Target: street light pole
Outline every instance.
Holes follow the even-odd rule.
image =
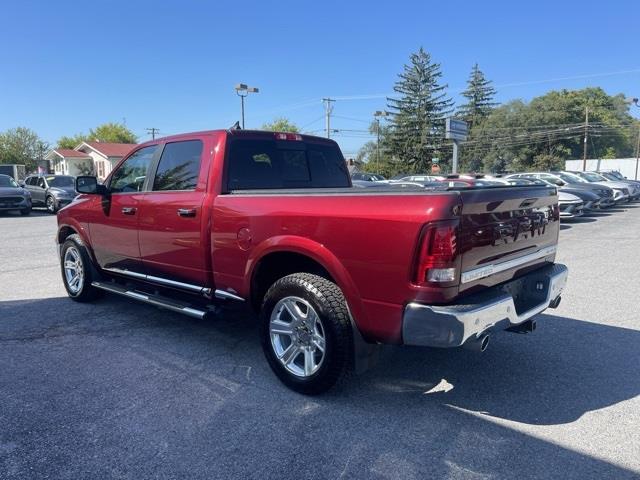
[[[385,111],[374,111],[374,117],[376,121],[376,133],[377,137],[376,152],[376,173],[380,174],[380,117],[386,117],[389,113]]]
[[[638,168],[640,161],[640,124],[638,127],[638,135],[636,145],[636,158],[635,175],[634,179],[638,181]],[[626,103],[635,105],[636,107],[640,107],[639,103],[640,99],[638,98],[626,98]]]
[[[241,99],[241,121],[242,129],[245,129],[245,115],[244,100],[246,96],[250,93],[259,93],[259,89],[255,87],[249,87],[248,85],[240,83],[235,86],[236,93]]]

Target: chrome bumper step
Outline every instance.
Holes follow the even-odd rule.
[[[194,308],[188,304],[164,297],[143,292],[136,290],[128,289],[114,283],[94,281],[91,286],[99,289],[133,299],[168,310],[186,315],[194,318],[203,319],[210,311]]]

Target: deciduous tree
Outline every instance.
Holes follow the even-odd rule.
[[[281,117],[273,120],[272,122],[263,124],[262,129],[263,130],[278,132],[291,132],[295,133],[299,132],[299,127],[285,117]]]
[[[114,122],[109,122],[100,125],[95,128],[90,130],[88,134],[77,134],[73,136],[63,136],[58,141],[58,148],[66,148],[73,149],[84,141],[96,141],[112,143],[137,143],[137,137],[125,124]]]
[[[0,133],[0,163],[11,164],[24,164],[28,172],[36,171],[38,162],[42,160],[49,147],[48,143],[40,138],[36,132],[26,127],[17,127]]]

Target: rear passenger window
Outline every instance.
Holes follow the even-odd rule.
[[[156,174],[154,179],[153,190],[158,191],[195,190],[198,181],[203,145],[202,141],[198,140],[188,140],[190,141],[177,142],[166,144],[162,153]]]
[[[282,142],[267,140],[251,140],[239,139],[231,142],[227,163],[227,190],[295,188],[336,188],[349,186],[349,174],[344,160],[337,147],[303,142]]]

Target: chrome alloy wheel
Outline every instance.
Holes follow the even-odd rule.
[[[50,213],[54,213],[55,211],[55,201],[53,197],[52,196],[48,196],[46,199],[46,208]]]
[[[63,265],[66,283],[72,294],[76,294],[81,291],[84,281],[84,273],[81,256],[77,248],[72,246],[67,249],[64,256]]]
[[[310,303],[300,297],[289,296],[278,301],[273,310],[270,319],[269,330],[272,348],[280,363],[291,373],[296,376],[305,378],[314,374],[321,366],[325,356],[326,345],[324,329],[320,318]]]

